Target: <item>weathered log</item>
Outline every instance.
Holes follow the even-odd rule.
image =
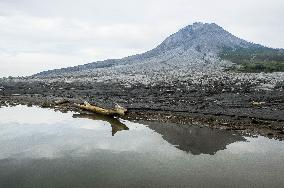
[[[116,104],[115,108],[113,109],[107,109],[99,107],[92,105],[85,101],[84,104],[85,105],[75,104],[75,105],[80,108],[85,110],[100,114],[111,116],[115,116],[117,115],[124,116],[127,111],[128,110]]]

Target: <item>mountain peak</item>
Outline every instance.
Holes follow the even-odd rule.
[[[182,48],[186,50],[190,48],[200,47],[210,51],[215,51],[223,47],[248,47],[252,45],[252,44],[233,35],[218,25],[214,23],[208,23],[196,22],[191,25],[189,25],[181,29],[177,32],[173,34],[165,40],[162,44],[157,47],[162,51],[177,48]]]
[[[211,27],[222,28],[220,26],[214,23],[207,23],[199,22],[195,22],[191,25],[189,25],[184,28],[189,27],[190,27],[194,30],[206,27],[209,27],[207,26]]]

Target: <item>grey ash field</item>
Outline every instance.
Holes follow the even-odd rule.
[[[284,139],[284,50],[269,48],[240,39],[231,34],[216,24],[195,23],[182,29],[169,37],[162,43],[154,49],[144,53],[120,59],[114,59],[72,67],[42,72],[29,77],[0,79],[0,106],[18,104],[35,105],[57,109],[63,111],[80,111],[72,104],[87,101],[102,107],[111,107],[115,102],[129,109],[126,118],[134,120],[145,120],[171,122],[187,125],[196,124],[220,129],[237,130],[244,133],[264,135],[280,139]],[[61,100],[60,105],[57,100]]]

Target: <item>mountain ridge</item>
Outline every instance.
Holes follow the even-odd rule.
[[[166,71],[172,71],[173,67],[180,69],[184,68],[196,70],[197,64],[222,62],[219,54],[225,49],[230,49],[233,51],[237,49],[264,49],[268,48],[256,43],[248,42],[235,36],[216,24],[214,23],[207,23],[195,22],[194,24],[186,26],[175,33],[166,38],[163,42],[153,49],[143,53],[130,56],[120,59],[109,59],[85,64],[72,67],[44,71],[32,76],[35,77],[53,77],[65,75],[75,74],[77,73],[82,74],[85,72],[97,74],[96,70],[100,73],[103,69],[118,73],[124,74],[128,72],[132,74],[139,73],[152,74],[151,70],[160,72],[161,70]]]

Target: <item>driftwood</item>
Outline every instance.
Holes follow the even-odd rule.
[[[87,102],[84,102],[84,105],[76,104],[75,105],[80,108],[88,111],[104,115],[112,116],[121,115],[119,116],[124,116],[127,111],[128,110],[116,104],[115,108],[113,109],[107,109],[99,107],[92,105]]]

